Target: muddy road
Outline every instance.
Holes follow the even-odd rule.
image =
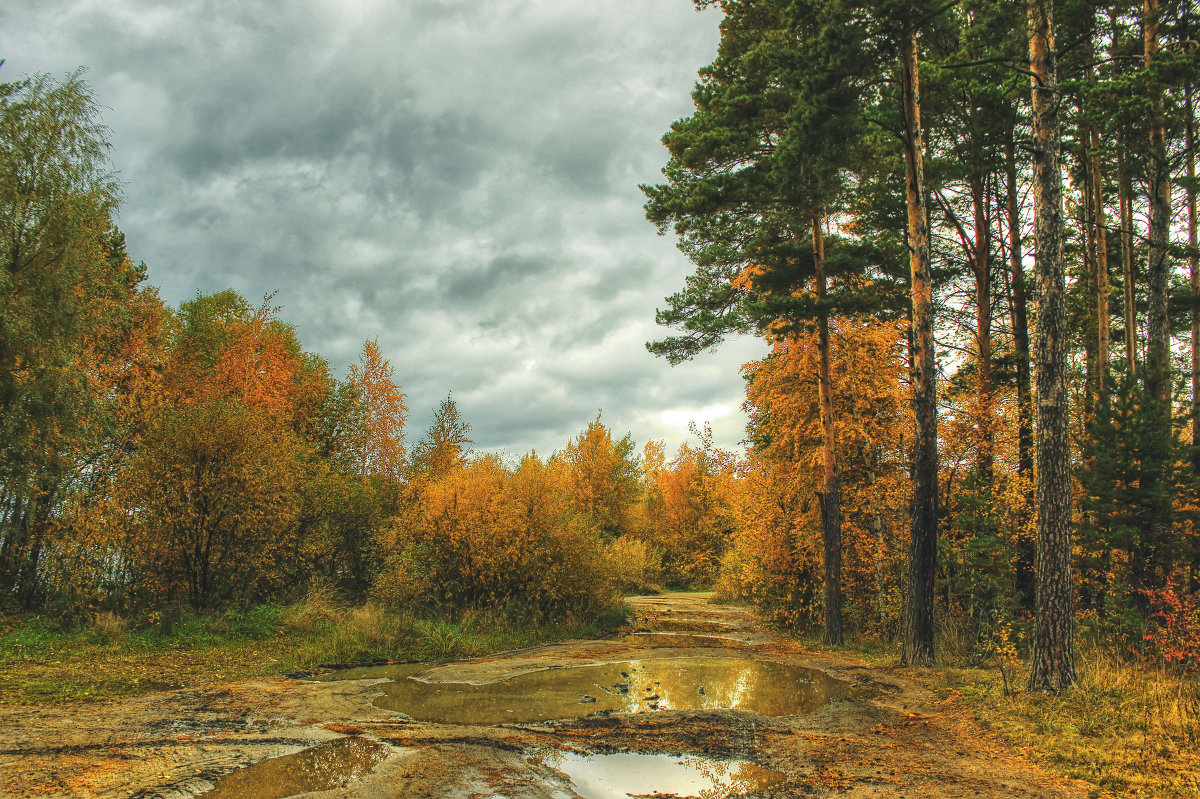
[[[765,797],[1086,797],[1086,787],[1045,773],[1014,754],[974,724],[969,715],[909,681],[901,671],[810,652],[759,627],[746,609],[708,604],[704,594],[636,598],[633,625],[612,639],[567,642],[462,662],[352,669],[311,679],[278,678],[234,683],[217,690],[171,691],[98,704],[0,709],[0,796],[143,797],[387,797],[559,799],[642,796]]]

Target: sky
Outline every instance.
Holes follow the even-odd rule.
[[[533,449],[546,456],[577,436],[599,412],[614,433],[676,446],[691,440],[687,424],[711,422],[719,445],[734,448],[745,437],[740,364],[763,355],[766,345],[743,337],[677,368],[647,353],[643,343],[669,333],[654,324],[654,313],[692,270],[685,257],[645,219],[639,184],[659,182],[667,154],[659,139],[673,121],[689,114],[697,69],[715,58],[720,13],[680,0],[294,0],[283,3],[240,0],[37,0],[0,5],[0,81],[43,72],[60,77],[82,65],[111,132],[112,161],[124,186],[119,221],[132,257],[148,264],[150,281],[169,305],[231,287],[254,303],[270,293],[306,349],[321,354],[341,378],[369,338],[376,338],[408,398],[410,443],[418,438],[439,402],[451,392],[479,448],[518,456]]]

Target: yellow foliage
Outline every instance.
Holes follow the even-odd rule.
[[[662,553],[664,579],[671,585],[705,587],[713,585],[721,557],[729,546],[734,524],[730,503],[735,479],[731,468],[715,460],[704,450],[682,445],[672,463],[665,464],[662,444],[653,441],[645,447],[643,462],[646,486],[639,522],[639,536]]]
[[[451,610],[503,607],[516,608],[537,614],[575,613],[607,605],[614,597],[614,583],[599,532],[587,515],[576,512],[566,488],[573,480],[559,463],[545,464],[530,453],[511,474],[495,456],[485,456],[438,476],[426,475],[414,479],[400,515],[384,537],[386,562],[375,586],[375,596],[391,604],[431,610]]]
[[[725,596],[751,598],[782,625],[807,626],[821,617],[823,556],[821,514],[816,499],[822,481],[817,386],[817,344],[815,334],[775,342],[768,358],[743,367],[749,378],[746,405],[751,417],[751,448],[748,475],[738,483],[733,504],[737,522],[733,548],[724,560],[718,590]],[[837,320],[832,325],[832,365],[837,454],[842,504],[843,591],[847,617],[858,626],[892,633],[898,626],[900,595],[907,546],[908,494],[905,433],[912,428],[903,354],[904,329],[894,322]]]

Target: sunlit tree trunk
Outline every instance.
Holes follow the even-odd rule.
[[[842,521],[836,459],[836,432],[833,407],[829,324],[828,313],[824,305],[827,289],[822,219],[815,216],[812,220],[812,240],[816,291],[818,306],[819,380],[819,408],[822,436],[823,477],[820,504],[824,538],[824,643],[839,646],[843,641],[841,601],[841,529]]]
[[[1169,452],[1171,441],[1170,419],[1171,411],[1171,361],[1168,307],[1170,264],[1168,253],[1171,206],[1170,168],[1166,155],[1163,93],[1159,79],[1152,72],[1159,53],[1159,0],[1145,0],[1143,8],[1144,60],[1147,73],[1147,97],[1150,107],[1148,130],[1149,148],[1147,171],[1149,188],[1147,238],[1147,284],[1148,288],[1147,349],[1144,380],[1147,393],[1153,398],[1164,421],[1153,433],[1152,451],[1158,463],[1148,465],[1142,487],[1151,498],[1141,532],[1141,545],[1134,550],[1134,588],[1149,588],[1169,572],[1171,567],[1171,548],[1167,543],[1170,532],[1171,502],[1168,496],[1171,467]]]
[[[1036,345],[1038,489],[1038,522],[1036,607],[1030,690],[1061,690],[1076,682],[1073,646],[1073,596],[1071,566],[1071,497],[1066,374],[1066,326],[1063,251],[1063,221],[1058,82],[1052,23],[1053,0],[1029,0],[1029,43],[1032,84],[1036,278],[1039,290]]]
[[[913,516],[902,663],[909,665],[927,665],[935,663],[933,613],[937,536],[937,453],[935,352],[933,330],[932,280],[924,176],[917,38],[915,29],[908,27],[905,32],[902,55],[904,143],[908,240],[911,270],[913,399],[915,414],[915,453],[913,469]]]

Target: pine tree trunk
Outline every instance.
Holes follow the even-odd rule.
[[[1122,153],[1118,158],[1118,209],[1120,218],[1122,251],[1122,268],[1125,340],[1127,367],[1131,375],[1136,374],[1138,370],[1137,327],[1137,311],[1135,285],[1136,278],[1134,260],[1132,194],[1132,181],[1126,159],[1126,154]]]
[[[917,37],[915,29],[907,28],[905,32],[902,56],[904,131],[908,241],[910,253],[913,345],[912,379],[915,416],[915,453],[913,471],[913,516],[902,663],[906,665],[929,665],[935,663],[933,613],[937,538],[937,453],[935,357],[930,249],[925,195]]]
[[[1195,151],[1193,89],[1190,80],[1185,87],[1185,128],[1187,159],[1186,165],[1188,182],[1187,193],[1190,290],[1193,303],[1191,313],[1191,372],[1192,424],[1192,458],[1193,472],[1200,477],[1200,264],[1198,260],[1197,207],[1195,184]]]
[[[1161,89],[1153,80],[1147,88],[1151,111],[1148,129],[1150,150],[1148,163],[1149,195],[1147,278],[1149,295],[1147,337],[1148,341],[1145,382],[1148,393],[1164,406],[1170,401],[1170,331],[1168,317],[1169,264],[1167,253],[1171,207],[1171,191],[1165,144],[1163,97]],[[1143,21],[1146,68],[1151,69],[1159,51],[1158,31],[1159,0],[1145,0]]]
[[[1078,157],[1080,166],[1079,197],[1078,206],[1081,216],[1081,231],[1084,245],[1082,249],[1084,272],[1086,276],[1088,296],[1094,297],[1097,289],[1096,248],[1093,211],[1094,203],[1091,187],[1090,154],[1086,143],[1091,137],[1085,129]],[[1083,344],[1085,353],[1085,390],[1082,397],[1083,415],[1085,426],[1094,418],[1094,402],[1097,391],[1097,341],[1098,321],[1093,313],[1094,305],[1085,303],[1084,334]],[[1090,460],[1091,447],[1084,443],[1084,458]]]
[[[1032,481],[1034,476],[1033,414],[1034,406],[1031,387],[1028,309],[1023,262],[1023,247],[1018,196],[1018,180],[1014,141],[1010,139],[1006,149],[1006,209],[1009,238],[1009,252],[1011,276],[1011,293],[1012,323],[1016,364],[1016,380],[1018,424],[1018,474],[1025,480]],[[1036,555],[1033,540],[1023,537],[1018,540],[1016,580],[1022,606],[1031,612],[1034,608]],[[1031,506],[1034,498],[1031,494],[1028,498]]]
[[[1053,0],[1028,0],[1030,67],[1033,76],[1032,99],[1036,277],[1039,290],[1036,345],[1038,488],[1038,515],[1036,617],[1029,690],[1062,690],[1076,683],[1073,644],[1073,602],[1071,560],[1071,504],[1066,373],[1066,326],[1063,251],[1064,222],[1063,218],[1057,73],[1052,26]]]
[[[1150,105],[1148,175],[1149,186],[1147,256],[1148,311],[1147,320],[1147,353],[1145,373],[1145,387],[1165,421],[1171,416],[1171,367],[1169,310],[1168,305],[1170,262],[1168,255],[1171,197],[1170,173],[1165,144],[1163,91],[1156,79],[1148,76],[1147,94]],[[1168,544],[1171,520],[1170,477],[1171,466],[1169,453],[1172,433],[1168,420],[1153,432],[1158,438],[1150,445],[1160,462],[1146,466],[1148,478],[1144,487],[1150,499],[1141,534],[1144,545],[1144,578],[1134,588],[1153,588],[1171,569],[1171,548]],[[1148,71],[1153,67],[1159,52],[1159,0],[1145,0],[1143,8],[1144,53],[1145,65]]]
[[[1109,376],[1110,344],[1109,270],[1107,228],[1104,200],[1104,183],[1100,157],[1097,151],[1099,147],[1099,136],[1093,131],[1090,167],[1094,206],[1096,257],[1095,261],[1096,275],[1097,353],[1096,357],[1098,401],[1102,407],[1107,405]]]
[[[991,290],[991,227],[987,212],[985,184],[983,177],[977,174],[971,179],[970,188],[972,194],[975,237],[972,268],[974,273],[977,299],[976,306],[977,383],[980,423],[979,435],[980,445],[977,467],[986,484],[990,486],[993,478],[994,448],[993,441],[994,437],[992,367],[991,319],[992,313]]]
[[[816,291],[818,307],[819,371],[818,381],[822,446],[823,480],[820,505],[824,537],[824,642],[829,645],[842,645],[843,639],[841,602],[841,522],[840,489],[838,480],[836,458],[836,429],[833,409],[829,326],[828,313],[824,306],[827,289],[822,224],[822,220],[815,216],[812,221],[812,237]]]

